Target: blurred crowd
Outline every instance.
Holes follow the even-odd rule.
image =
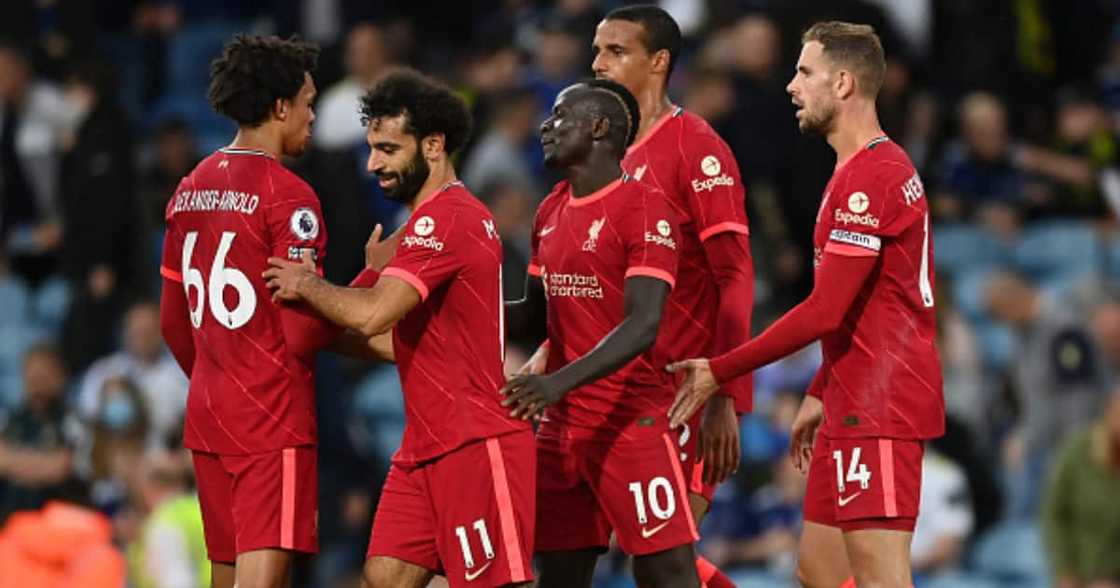
[[[532,215],[555,178],[542,165],[536,130],[560,88],[588,75],[594,26],[619,0],[420,2],[337,0],[6,0],[0,25],[0,526],[0,587],[7,586],[22,552],[51,569],[21,568],[21,588],[46,573],[93,574],[72,585],[185,587],[207,585],[197,508],[179,434],[188,383],[160,341],[157,299],[164,205],[181,177],[234,132],[205,102],[209,62],[234,32],[297,34],[322,45],[312,149],[292,165],[318,191],[330,237],[325,274],[347,283],[363,265],[362,245],[376,222],[395,228],[407,213],[385,198],[364,168],[367,152],[356,99],[382,72],[405,63],[442,78],[466,97],[475,117],[475,133],[458,161],[461,178],[492,210],[505,243],[505,297],[521,297]],[[939,329],[949,419],[947,436],[930,444],[925,458],[921,517],[912,548],[918,586],[1120,586],[1120,304],[1120,25],[1120,4],[1113,0],[660,0],[686,33],[686,49],[670,83],[673,100],[708,120],[732,147],[744,178],[757,280],[755,333],[802,298],[811,286],[811,228],[835,157],[821,138],[799,136],[786,88],[806,25],[830,17],[872,24],[884,40],[889,65],[878,108],[887,134],[904,146],[921,172],[934,210]],[[747,587],[791,584],[805,481],[786,458],[789,426],[820,358],[815,347],[756,373],[756,412],[742,421],[743,468],[718,493],[699,548]],[[355,586],[381,478],[404,425],[395,371],[323,354],[318,375],[322,496],[320,520],[321,555],[299,570],[298,586]],[[66,564],[73,551],[42,543],[50,527],[102,561]],[[600,586],[625,586],[620,556],[601,563]],[[516,367],[544,335],[531,332],[511,345],[508,362]]]

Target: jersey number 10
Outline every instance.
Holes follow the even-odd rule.
[[[190,318],[194,328],[201,328],[207,297],[209,301],[209,308],[214,318],[227,329],[234,330],[248,323],[255,311],[257,303],[256,292],[247,276],[242,272],[234,268],[225,267],[225,261],[237,233],[228,231],[223,232],[215,257],[212,263],[208,280],[204,282],[201,271],[190,266],[191,260],[198,236],[198,231],[187,232],[184,242],[182,253],[182,267],[183,283],[189,303],[191,288],[195,289],[197,296],[197,306],[190,308]],[[238,305],[232,310],[226,307],[223,295],[226,287],[232,287],[238,292]]]

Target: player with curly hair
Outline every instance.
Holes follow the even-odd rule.
[[[383,272],[366,271],[371,288],[341,288],[320,278],[309,261],[298,264],[275,258],[266,276],[278,299],[305,302],[332,322],[371,339],[392,332],[392,347],[382,356],[397,363],[405,399],[406,425],[400,448],[393,458],[376,513],[364,573],[366,587],[423,588],[435,573],[445,573],[451,586],[521,586],[531,582],[535,517],[536,449],[530,424],[510,416],[500,405],[499,391],[504,383],[504,321],[501,282],[502,247],[491,213],[458,181],[450,158],[468,137],[471,119],[463,101],[444,86],[408,69],[384,76],[361,100],[361,112],[371,150],[367,169],[378,176],[385,194],[412,210],[393,258]]]
[[[168,202],[162,264],[161,327],[166,342],[190,380],[183,443],[192,451],[214,588],[285,586],[294,554],[317,552],[317,440],[313,376],[315,354],[334,338],[338,330],[306,310],[273,302],[261,276],[271,255],[298,259],[305,254],[321,262],[327,240],[318,199],[310,187],[280,162],[281,157],[301,155],[310,139],[317,46],[294,39],[237,35],[211,66],[210,102],[216,111],[237,123],[238,132],[230,144],[207,157],[181,182]]]

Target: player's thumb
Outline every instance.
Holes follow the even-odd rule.
[[[379,223],[375,225],[375,226],[366,244],[373,244],[379,242],[383,231],[383,225]]]

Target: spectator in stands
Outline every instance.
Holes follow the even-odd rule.
[[[149,166],[142,170],[139,181],[138,202],[142,210],[145,228],[150,238],[157,233],[162,238],[167,203],[181,180],[192,170],[199,160],[197,141],[186,121],[177,117],[171,117],[160,122],[156,127],[152,141],[154,149],[154,156]]]
[[[1049,299],[1019,276],[1009,273],[997,273],[988,280],[985,293],[992,314],[1015,329],[1020,340],[1017,362],[1013,366],[1012,379],[1022,413],[1021,424],[1011,440],[1022,445],[1021,462],[1009,464],[1022,478],[1008,488],[1014,493],[1023,493],[1012,499],[1011,514],[1026,515],[1033,514],[1037,499],[1037,480],[1047,465],[1049,449],[1071,432],[1089,422],[1097,412],[1108,389],[1100,352],[1084,321],[1067,307]]]
[[[392,58],[380,28],[367,22],[355,25],[347,35],[344,54],[346,77],[325,91],[316,108],[316,117],[312,137],[314,146],[324,150],[352,149],[356,146],[364,143],[365,129],[359,122],[358,108],[359,98],[392,63]]]
[[[135,588],[208,588],[210,584],[210,570],[202,524],[200,505],[196,494],[190,491],[189,479],[190,475],[186,462],[175,454],[160,450],[147,453],[132,477],[137,506],[145,516],[138,534],[128,547],[129,578]]]
[[[1067,89],[1059,94],[1059,106],[1056,118],[1056,130],[1055,153],[1047,159],[1057,163],[1052,171],[1056,174],[1048,199],[1037,206],[1037,212],[1050,216],[1058,215],[1091,219],[1100,219],[1110,217],[1117,204],[1111,210],[1102,190],[1100,172],[1115,167],[1120,159],[1120,146],[1114,136],[1105,112],[1092,97],[1077,89]]]
[[[1071,435],[1050,473],[1043,511],[1043,529],[1050,562],[1059,588],[1112,588],[1120,581],[1120,559],[1117,555],[1117,539],[1120,535],[1120,443],[1120,388],[1111,394],[1107,409],[1095,422]]]
[[[978,92],[964,97],[959,107],[960,139],[950,145],[941,166],[941,191],[935,194],[933,200],[934,214],[944,219],[959,219],[978,218],[1002,235],[1009,236],[1017,230],[1020,219],[1019,213],[1027,180],[1013,161],[1012,143],[1007,126],[1007,114],[1003,102],[994,95]]]
[[[928,577],[956,568],[960,562],[974,525],[974,515],[966,477],[961,467],[927,446],[923,458],[919,517],[911,543],[911,567],[916,575]]]
[[[15,272],[36,282],[53,271],[53,255],[61,245],[62,235],[59,206],[58,185],[61,138],[72,125],[72,110],[59,90],[52,84],[36,79],[29,57],[21,46],[0,41],[0,182],[3,205],[0,211],[0,247],[13,261]]]
[[[60,200],[65,225],[62,248],[62,269],[74,284],[93,283],[93,274],[108,273],[111,281],[119,287],[124,287],[135,277],[134,256],[138,242],[137,227],[138,214],[134,195],[135,179],[131,134],[127,118],[115,100],[115,75],[110,64],[97,60],[87,60],[76,64],[69,72],[65,86],[66,98],[78,117],[75,133],[63,142],[64,154],[60,171]]]
[[[163,343],[160,330],[158,305],[148,300],[132,305],[124,317],[123,349],[92,364],[82,381],[77,400],[79,414],[88,422],[97,421],[100,407],[105,407],[106,401],[103,397],[108,382],[125,378],[135,383],[143,400],[143,407],[133,407],[147,410],[142,416],[149,424],[146,445],[155,447],[169,434],[180,426],[186,404],[188,380]]]
[[[74,449],[80,436],[80,426],[67,409],[64,396],[67,383],[67,374],[58,351],[48,346],[37,346],[26,352],[23,368],[25,387],[24,402],[0,426],[0,522],[15,510],[37,509],[53,497],[73,495],[76,483],[73,473]]]
[[[496,98],[494,116],[490,125],[471,152],[463,173],[463,181],[473,189],[478,190],[504,182],[516,183],[527,187],[539,200],[545,193],[535,175],[533,165],[526,155],[534,148],[535,138],[540,121],[535,97],[531,90],[523,88],[508,91]]]
[[[537,96],[539,117],[542,121],[551,109],[559,92],[585,75],[585,48],[587,44],[586,37],[580,34],[575,25],[560,18],[550,18],[545,21],[538,32],[527,77],[529,86]]]
[[[154,449],[155,445],[150,444],[150,429],[145,400],[132,382],[127,377],[115,376],[104,380],[96,412],[88,425],[91,433],[87,476],[91,487],[91,498],[94,505],[106,512],[114,512],[125,503],[128,492],[128,481],[136,470],[147,447]]]

